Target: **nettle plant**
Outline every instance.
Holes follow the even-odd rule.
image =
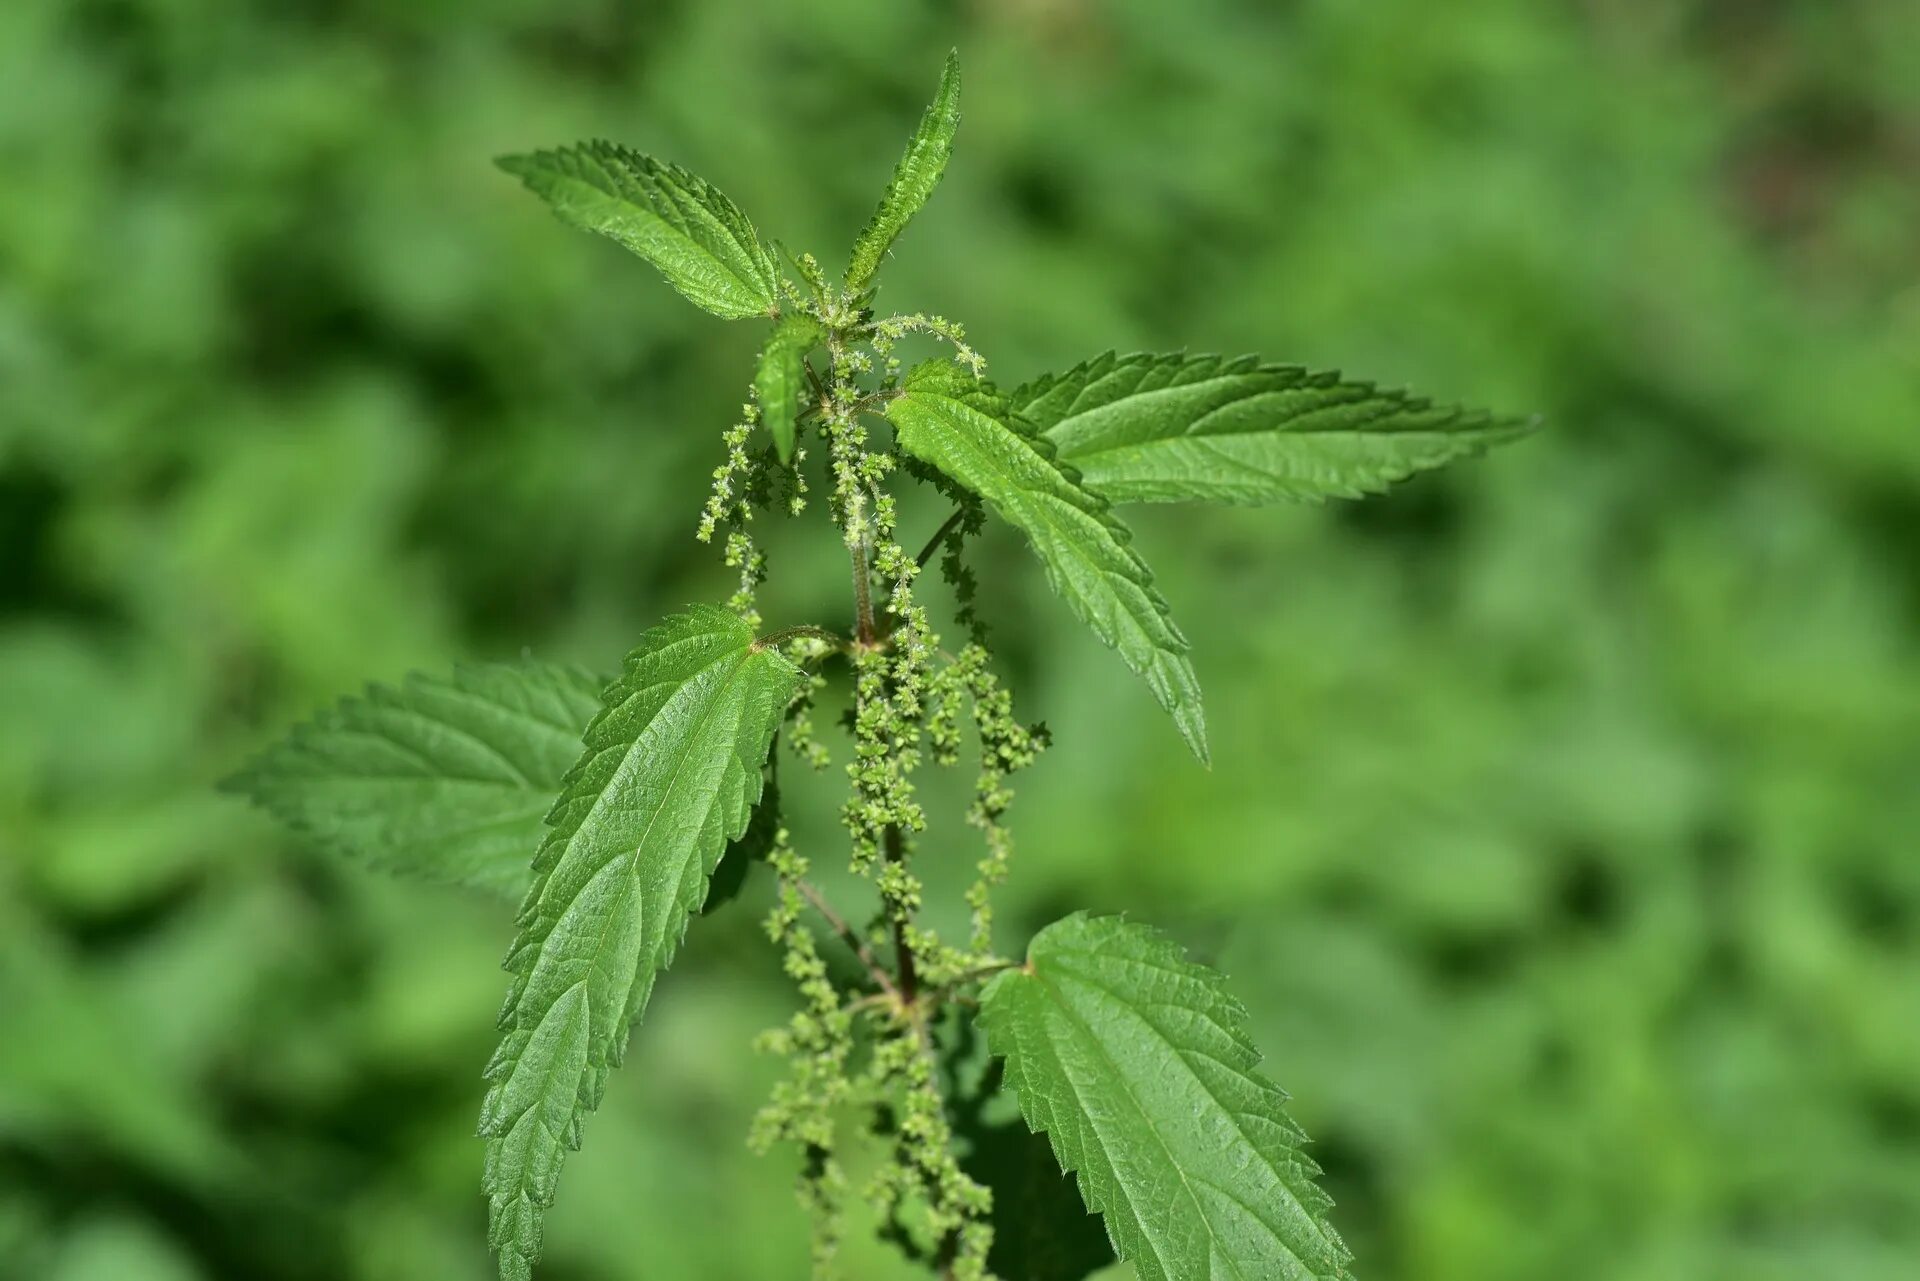
[[[753,1146],[796,1145],[816,1276],[831,1276],[851,1199],[871,1208],[883,1238],[942,1278],[1069,1281],[1122,1257],[1145,1279],[1345,1277],[1350,1261],[1282,1091],[1265,1078],[1223,980],[1152,929],[1121,918],[1074,914],[1041,930],[1015,960],[993,950],[993,893],[1009,874],[1011,778],[1048,745],[1045,729],[1017,718],[977,606],[968,543],[993,518],[1022,532],[1056,594],[1145,684],[1202,763],[1208,758],[1201,695],[1186,641],[1113,505],[1140,502],[1268,503],[1356,496],[1524,433],[1530,425],[1249,357],[1107,354],[1007,392],[995,387],[958,323],[922,314],[875,316],[875,279],[894,242],[942,177],[960,116],[954,58],[837,285],[810,255],[775,253],[731,200],[685,169],[603,141],[501,161],[564,220],[613,238],[653,264],[684,297],[721,317],[772,322],[740,421],[730,427],[696,535],[720,542],[738,584],[725,605],[695,604],[644,634],[614,681],[538,662],[466,667],[344,700],[259,757],[233,784],[321,843],[393,870],[520,895],[507,996],[479,1123],[493,1246],[506,1281],[530,1277],[562,1166],[689,924],[761,860],[778,880],[765,927],[798,991],[799,1012],[762,1041],[789,1069],[751,1128]],[[812,709],[833,677],[849,680],[843,818],[852,872],[872,883],[864,915],[829,902],[782,821],[775,744],[817,773],[831,764]],[[797,518],[824,506],[851,560],[851,630],[804,624],[765,632],[755,598],[768,566],[755,535],[768,513]],[[966,820],[982,841],[963,940],[941,936],[923,917],[924,813],[913,775],[969,757],[979,774]],[[953,507],[916,556],[901,542],[894,486],[902,479],[935,488]],[[932,563],[951,585],[957,645],[944,643],[916,589]],[[945,354],[904,369],[896,349],[917,335]],[[825,502],[811,504],[804,459],[823,450]]]

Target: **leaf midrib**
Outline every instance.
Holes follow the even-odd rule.
[[[1072,439],[1060,442],[1061,456],[1077,465],[1121,451],[1146,449],[1208,438],[1291,437],[1308,440],[1357,439],[1387,439],[1424,435],[1447,436],[1472,434],[1439,430],[1429,424],[1398,426],[1393,425],[1414,403],[1402,393],[1382,392],[1356,384],[1337,383],[1327,388],[1316,388],[1302,381],[1282,387],[1256,388],[1204,410],[1176,432],[1108,442],[1090,433],[1089,448],[1076,448]],[[1208,421],[1262,396],[1300,395],[1344,390],[1358,393],[1340,401],[1298,404],[1275,419],[1229,433],[1204,430]],[[1057,439],[1056,433],[1073,436],[1067,429],[1077,421],[1099,414],[1121,415],[1125,406],[1146,413],[1160,412],[1163,403],[1184,393],[1254,375],[1228,375],[1136,393],[1078,413],[1065,415],[1046,431],[1050,439]],[[1367,405],[1371,400],[1377,408],[1365,425],[1311,430],[1293,430],[1288,426],[1321,409]]]
[[[682,180],[697,182],[690,174],[677,173],[660,161],[652,161],[674,182],[665,185],[647,168],[647,158],[635,152],[631,157],[633,172],[626,172],[629,155],[616,149],[613,162],[590,148],[577,148],[574,153],[587,161],[607,180],[603,187],[582,176],[561,175],[569,180],[646,217],[711,265],[704,286],[722,295],[724,304],[737,308],[748,302],[762,304],[767,282],[741,275],[736,268],[694,235],[695,219],[682,207],[677,188]],[[715,232],[757,270],[757,259],[735,232],[690,192],[686,194],[701,227]],[[717,190],[706,193],[718,197]]]
[[[677,758],[662,795],[662,801],[649,818],[647,827],[635,843],[633,851],[627,857],[628,865],[617,894],[616,905],[623,908],[635,885],[635,869],[639,856],[660,816],[667,807],[667,801],[674,794],[679,778],[692,754],[684,752]],[[547,1005],[549,1010],[559,1004],[569,992],[580,988],[583,1014],[587,1021],[589,1063],[591,1068],[592,1050],[592,996],[586,986],[591,975],[599,968],[616,914],[610,910],[595,941],[594,951],[583,976],[563,987]],[[729,673],[721,682],[720,690],[728,688],[753,652],[749,647],[735,659],[734,671]],[[607,789],[603,787],[593,806],[575,829],[575,837],[600,811],[600,806],[606,795]],[[704,728],[719,706],[720,699],[715,697],[701,714],[696,724],[696,730]],[[553,927],[564,913],[564,907],[555,914],[542,937],[540,951],[544,951],[546,943],[551,939]],[[541,1085],[548,1088],[553,1082],[554,1064],[542,1074]],[[582,1106],[579,1091],[584,1082],[575,1085],[575,1108]],[[637,735],[634,741],[628,744],[623,754],[632,752],[637,745],[641,736]],[[515,1116],[516,1120],[534,1107],[530,1102],[527,1107]],[[670,701],[655,712],[655,719],[664,712]],[[643,920],[641,927],[643,948],[645,944],[644,934],[646,926]],[[537,950],[533,964],[537,969],[539,952]],[[690,679],[681,683],[682,688],[691,683]],[[524,1185],[524,1180],[515,1180],[520,1184]],[[506,1127],[509,1131],[512,1127],[510,1122]],[[614,1035],[619,1035],[616,1027]],[[642,692],[636,689],[635,694]]]
[[[676,795],[681,777],[695,752],[685,750],[679,754],[663,787],[661,801],[648,817],[647,825],[635,841],[632,851],[624,856],[627,863],[618,894],[618,902],[623,905],[636,886],[638,861],[662,815]],[[734,660],[733,670],[721,678],[707,706],[699,713],[689,738],[697,740],[719,710],[723,695],[728,691],[752,652],[749,648]],[[597,937],[589,973],[598,968],[608,938],[614,914],[610,912]],[[602,788],[593,805],[574,832],[574,836],[600,816],[609,788]],[[644,731],[623,749],[623,757],[637,749]],[[653,716],[656,721],[672,703],[670,698]],[[693,677],[680,683],[684,690],[701,672],[696,672]],[[646,922],[641,923],[643,947],[645,943]],[[550,925],[546,938],[552,937]],[[730,742],[726,751],[734,750]]]

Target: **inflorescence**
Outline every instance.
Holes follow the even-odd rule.
[[[852,637],[831,642],[810,630],[785,642],[786,652],[809,673],[782,731],[790,752],[817,771],[832,763],[813,718],[827,660],[843,656],[851,671],[849,795],[842,808],[852,872],[874,883],[878,908],[864,927],[850,925],[808,878],[810,865],[777,815],[768,861],[778,880],[777,901],[764,926],[801,996],[801,1009],[784,1025],[761,1036],[759,1047],[788,1061],[788,1073],[755,1119],[749,1142],[759,1151],[790,1141],[801,1151],[799,1194],[813,1221],[814,1276],[833,1277],[849,1189],[839,1138],[852,1118],[886,1155],[861,1192],[885,1219],[885,1234],[956,1281],[985,1281],[992,1193],[963,1170],[951,1132],[932,1027],[940,1006],[1006,964],[991,953],[992,892],[1006,878],[1013,845],[1002,821],[1013,796],[1009,780],[1046,746],[1046,731],[1017,721],[975,609],[976,583],[964,560],[966,542],[983,524],[979,501],[942,485],[958,508],[917,557],[897,542],[897,502],[886,486],[897,459],[874,445],[865,425],[902,374],[897,345],[916,334],[949,344],[960,363],[980,377],[985,366],[956,323],[924,314],[871,319],[862,299],[834,293],[808,258],[794,260],[811,293],[787,285],[787,297],[819,319],[827,333],[825,374],[805,368],[814,396],[799,418],[825,441],[829,513],[849,554],[855,607]],[[724,562],[740,576],[729,607],[758,630],[758,592],[768,561],[751,534],[755,516],[778,505],[793,516],[806,509],[805,450],[783,467],[769,444],[754,444],[760,407],[750,401],[722,437],[723,453],[696,535],[708,542],[724,529]],[[953,947],[920,921],[924,886],[913,868],[927,823],[912,777],[925,758],[945,767],[960,763],[968,723],[978,746],[978,776],[965,821],[982,833],[985,849],[966,897],[971,923],[966,947]],[[945,651],[916,592],[917,579],[936,552],[966,641],[956,654]],[[859,976],[843,988],[821,952],[816,919],[850,951]]]

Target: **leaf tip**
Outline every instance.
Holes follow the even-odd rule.
[[[1194,705],[1174,712],[1175,723],[1183,740],[1203,769],[1211,770],[1211,758],[1204,713],[1198,703],[1198,694],[1196,689]]]

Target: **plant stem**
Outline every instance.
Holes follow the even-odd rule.
[[[896,959],[898,992],[903,1003],[911,1007],[918,994],[918,977],[914,957],[906,936],[906,922],[896,915],[891,923]],[[905,861],[904,840],[899,826],[895,824],[885,828],[885,856],[888,862],[897,864]]]
[[[962,988],[1007,970],[1022,968],[1021,962],[999,961],[968,971],[936,989],[936,995],[943,999],[947,998]]]
[[[828,902],[821,891],[809,881],[802,879],[794,881],[796,889],[822,917],[833,931],[851,948],[880,987],[890,995],[897,995],[897,990],[891,978],[866,943]]]
[[[838,651],[845,651],[849,646],[845,638],[830,630],[812,625],[798,625],[770,633],[757,639],[754,643],[755,648],[761,650],[778,647],[795,638],[805,636],[816,638],[830,644]]]
[[[931,537],[916,558],[917,567],[924,569],[941,544],[965,516],[965,508],[959,508],[953,512]]]
[[[849,546],[856,608],[856,642],[863,646],[872,645],[876,636],[870,593],[869,573],[866,544],[864,538]]]

